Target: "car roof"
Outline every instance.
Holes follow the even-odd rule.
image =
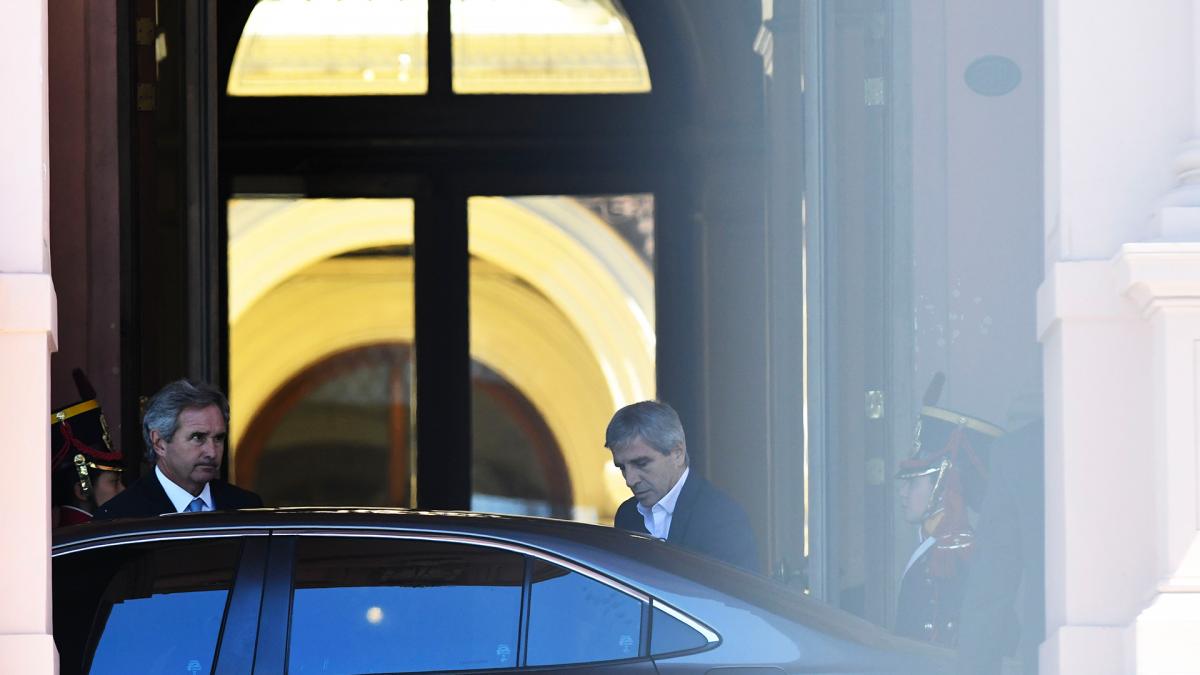
[[[645,540],[650,539],[608,527],[548,518],[459,511],[426,511],[396,508],[358,507],[345,506],[319,507],[318,506],[245,509],[236,511],[166,514],[159,516],[102,520],[56,529],[53,535],[53,546],[55,553],[112,540],[205,531],[234,530],[245,533],[287,530],[382,530],[397,532],[458,534],[524,541],[530,537],[560,542],[568,547],[581,544],[599,547],[619,546],[630,538]]]
[[[549,518],[457,511],[426,511],[392,508],[334,506],[330,507],[286,507],[162,515],[153,517],[99,521],[56,529],[53,535],[53,555],[151,537],[193,536],[198,535],[283,533],[290,531],[310,533],[322,531],[459,535],[515,543],[576,561],[652,593],[662,571],[698,586],[739,599],[764,610],[852,642],[886,649],[894,647],[897,639],[870,622],[824,604],[790,587],[649,537],[610,527]]]

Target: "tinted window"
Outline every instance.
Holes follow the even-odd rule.
[[[142,673],[187,673],[211,671],[241,544],[239,540],[223,540],[218,542],[177,544],[159,548],[139,547],[89,556],[85,554],[65,565],[56,565],[56,578],[73,564],[75,573],[87,573],[87,562],[116,572],[98,583],[107,581],[96,611],[91,633],[96,645],[89,672],[123,674],[135,669]],[[73,664],[63,663],[63,672],[74,672]]]
[[[298,541],[289,652],[289,673],[370,673],[476,669],[513,667],[516,658],[524,562],[521,555],[493,549],[449,543],[379,539],[351,539],[312,537]]]
[[[651,635],[651,654],[656,655],[689,650],[702,647],[708,644],[707,639],[700,633],[686,624],[663,611],[655,607],[652,614]]]
[[[528,665],[554,665],[635,658],[640,654],[641,602],[608,586],[587,577],[541,561],[534,561],[528,642]]]

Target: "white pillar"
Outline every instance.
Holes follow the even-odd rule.
[[[1197,423],[1200,419],[1200,242],[1161,242],[1126,244],[1117,260],[1120,283],[1150,326],[1152,432],[1147,436],[1155,509],[1156,549],[1147,557],[1154,562],[1154,592],[1148,605],[1138,616],[1134,627],[1136,672],[1142,674],[1200,673],[1200,643],[1193,638],[1200,633],[1200,453]],[[1191,208],[1190,219],[1200,222],[1200,208]],[[1185,214],[1175,214],[1179,221]]]
[[[1164,198],[1152,221],[1156,242],[1125,245],[1118,259],[1122,284],[1152,327],[1154,433],[1153,438],[1154,479],[1158,530],[1154,593],[1134,624],[1136,673],[1146,674],[1200,673],[1200,597],[1200,373],[1200,120],[1200,36],[1200,13],[1194,1],[1191,5],[1191,82],[1191,120],[1190,139],[1183,143],[1173,165],[1179,184]]]
[[[1200,131],[1200,39],[1196,0],[1165,0],[1137,5],[1076,0],[1044,0],[1047,279],[1039,293],[1039,329],[1044,348],[1046,399],[1046,637],[1041,650],[1041,673],[1200,673],[1198,577],[1194,562],[1200,506],[1197,500],[1200,399],[1200,242],[1200,172]]]
[[[3,515],[3,552],[0,562],[0,673],[56,673],[58,656],[52,639],[49,499],[49,355],[56,347],[56,301],[48,263],[48,182],[47,17],[45,0],[7,4],[0,27],[0,81],[11,103],[0,118],[0,446],[5,452],[5,486],[0,491],[0,511]]]

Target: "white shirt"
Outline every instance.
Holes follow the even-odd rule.
[[[209,484],[207,482],[199,495],[194,496],[165,476],[161,470],[156,464],[155,473],[167,496],[173,504],[176,513],[185,511],[192,501],[198,496],[203,502],[202,511],[211,511],[215,509]]]
[[[931,536],[926,538],[925,538],[912,554],[904,570],[904,574],[907,574],[908,570],[936,543],[936,538]]]
[[[681,489],[688,477],[691,467],[687,467],[678,481],[666,495],[651,507],[645,507],[639,501],[636,505],[637,510],[643,517],[646,529],[652,536],[664,540],[668,538],[673,514]]]

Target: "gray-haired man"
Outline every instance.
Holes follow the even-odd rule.
[[[690,470],[684,432],[678,415],[668,404],[657,401],[642,401],[618,410],[607,427],[605,445],[612,453],[614,463],[621,471],[634,496],[620,505],[614,519],[616,527],[634,532],[645,533],[699,553],[756,572],[761,572],[757,542],[745,512],[733,499]]]
[[[96,519],[149,516],[167,513],[205,511],[260,507],[263,503],[258,495],[221,481],[218,477],[225,450],[229,415],[229,407],[224,395],[213,386],[183,378],[168,384],[147,403],[142,428],[148,460],[155,466],[153,473],[142,477],[126,490],[106,503],[96,514]]]

